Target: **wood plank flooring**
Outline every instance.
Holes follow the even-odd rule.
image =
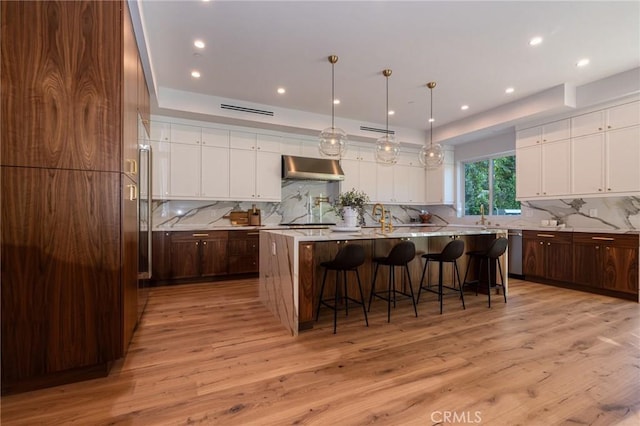
[[[118,363],[107,378],[3,397],[1,403],[1,422],[8,425],[113,424],[140,425],[172,424],[255,425],[307,424],[318,425],[349,425],[372,424],[391,425],[474,424],[497,425],[597,425],[640,424],[640,307],[637,303],[515,280],[510,280],[511,292],[507,305],[497,296],[488,310],[485,295],[467,295],[465,312],[454,295],[444,299],[444,314],[439,316],[436,296],[423,294],[416,319],[409,300],[401,300],[393,311],[390,324],[386,322],[386,302],[374,301],[369,319],[370,326],[365,328],[362,312],[355,305],[348,316],[338,315],[338,335],[332,335],[332,311],[324,310],[315,328],[292,338],[258,301],[257,279],[154,288],[127,357]]]

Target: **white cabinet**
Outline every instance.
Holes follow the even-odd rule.
[[[569,139],[552,142],[542,142],[541,144],[518,149],[516,155],[516,195],[518,199],[545,197],[553,197],[571,194],[571,144]]]
[[[595,111],[590,113],[577,116],[571,119],[571,137],[577,137],[605,131],[615,130],[640,124],[640,101],[635,101],[603,110]]]
[[[150,121],[150,132],[149,139],[153,141],[157,141],[168,142],[170,141],[170,135],[171,125],[170,123],[155,121]]]
[[[281,201],[281,157],[280,150],[281,138],[276,136],[262,135],[232,131],[230,135],[229,166],[229,197],[235,200]]]
[[[202,140],[202,145],[225,148],[229,148],[229,131],[220,129],[210,128],[202,128],[201,134]]]
[[[169,197],[169,185],[170,163],[170,143],[157,141],[149,141],[152,149],[152,195],[153,199],[163,199]]]
[[[573,170],[572,183],[572,193],[579,195],[636,193],[640,192],[640,170],[638,166],[640,162],[640,126],[633,126],[572,139],[572,166]]]
[[[172,143],[193,144],[201,144],[201,127],[172,123],[170,128],[171,140]]]
[[[571,165],[572,177],[572,194],[577,195],[604,193],[604,147],[605,137],[603,132],[571,139],[572,149]]]
[[[539,197],[541,193],[542,170],[541,151],[540,146],[531,146],[523,148],[517,149],[516,156],[516,198],[523,199],[535,197]]]
[[[229,182],[229,149],[222,147],[204,145],[204,138],[201,150],[201,163],[200,196],[210,198],[228,198],[230,193]]]
[[[570,135],[570,120],[565,119],[535,127],[518,131],[516,142],[516,148],[521,148],[538,144],[566,139],[569,139]]]
[[[427,168],[426,173],[426,204],[454,204],[454,175],[453,152],[445,150],[444,152],[445,156],[443,164],[434,168]]]
[[[418,153],[405,152],[399,155],[397,163],[393,165],[376,164],[377,178],[377,197],[376,201],[393,204],[425,204],[425,171],[423,167],[419,166]]]
[[[200,160],[201,154],[199,145],[182,144],[172,143],[170,149],[170,157],[169,190],[171,197],[181,198],[196,197],[200,197]]]
[[[378,198],[377,189],[377,164],[371,160],[373,157],[373,148],[359,147],[355,145],[349,145],[343,157],[340,162],[346,178],[341,183],[341,191],[344,192],[353,189],[359,190],[365,192],[370,198],[371,202],[375,202]]]

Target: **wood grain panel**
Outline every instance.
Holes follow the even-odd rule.
[[[299,304],[298,315],[299,330],[309,329],[313,327],[314,311],[317,298],[313,296],[319,291],[319,285],[322,284],[315,279],[317,263],[315,250],[317,245],[322,243],[309,243],[301,243],[299,247],[299,272],[298,277],[299,287],[298,300]]]
[[[122,56],[123,60],[122,65],[122,79],[123,83],[122,88],[122,162],[122,171],[130,177],[136,184],[139,180],[138,169],[134,164],[138,159],[138,68],[139,56],[127,2],[122,2],[122,7],[126,9],[122,16],[122,31],[123,49]]]
[[[153,266],[152,277],[153,281],[170,279],[171,275],[170,252],[170,233],[165,231],[154,231],[152,234],[152,268]]]
[[[1,6],[1,87],[3,100],[0,114],[2,125],[1,164],[5,165],[111,171],[120,171],[121,157],[121,72],[122,66],[121,3],[108,1],[2,1]]]
[[[170,248],[171,277],[174,279],[195,278],[200,276],[200,241],[197,239],[177,239],[172,236]]]
[[[607,289],[638,295],[638,284],[639,280],[638,269],[638,248],[632,248],[611,246],[607,246],[602,250],[601,254],[603,258],[602,263],[604,269],[603,280],[603,287]]]
[[[8,167],[2,167],[2,380],[10,383],[22,378],[111,361],[122,355],[120,328],[120,210],[120,182],[118,173],[89,172]]]
[[[122,238],[122,275],[121,279],[122,303],[123,353],[125,353],[130,341],[137,323],[138,311],[138,203],[136,196],[137,192],[134,188],[138,185],[125,174],[120,174],[121,178],[122,220],[121,226]]]
[[[227,231],[213,233],[210,236],[201,240],[201,276],[211,276],[226,275],[228,272],[228,264],[227,247],[228,243],[227,236]]]

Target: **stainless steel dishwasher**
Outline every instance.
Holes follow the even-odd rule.
[[[509,244],[508,261],[508,270],[509,276],[513,276],[519,278],[523,278],[522,259],[522,230],[508,230],[508,240]]]

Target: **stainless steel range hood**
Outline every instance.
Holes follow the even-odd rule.
[[[283,155],[282,158],[282,179],[312,180],[335,181],[344,180],[344,173],[338,160],[328,159],[322,159]]]

